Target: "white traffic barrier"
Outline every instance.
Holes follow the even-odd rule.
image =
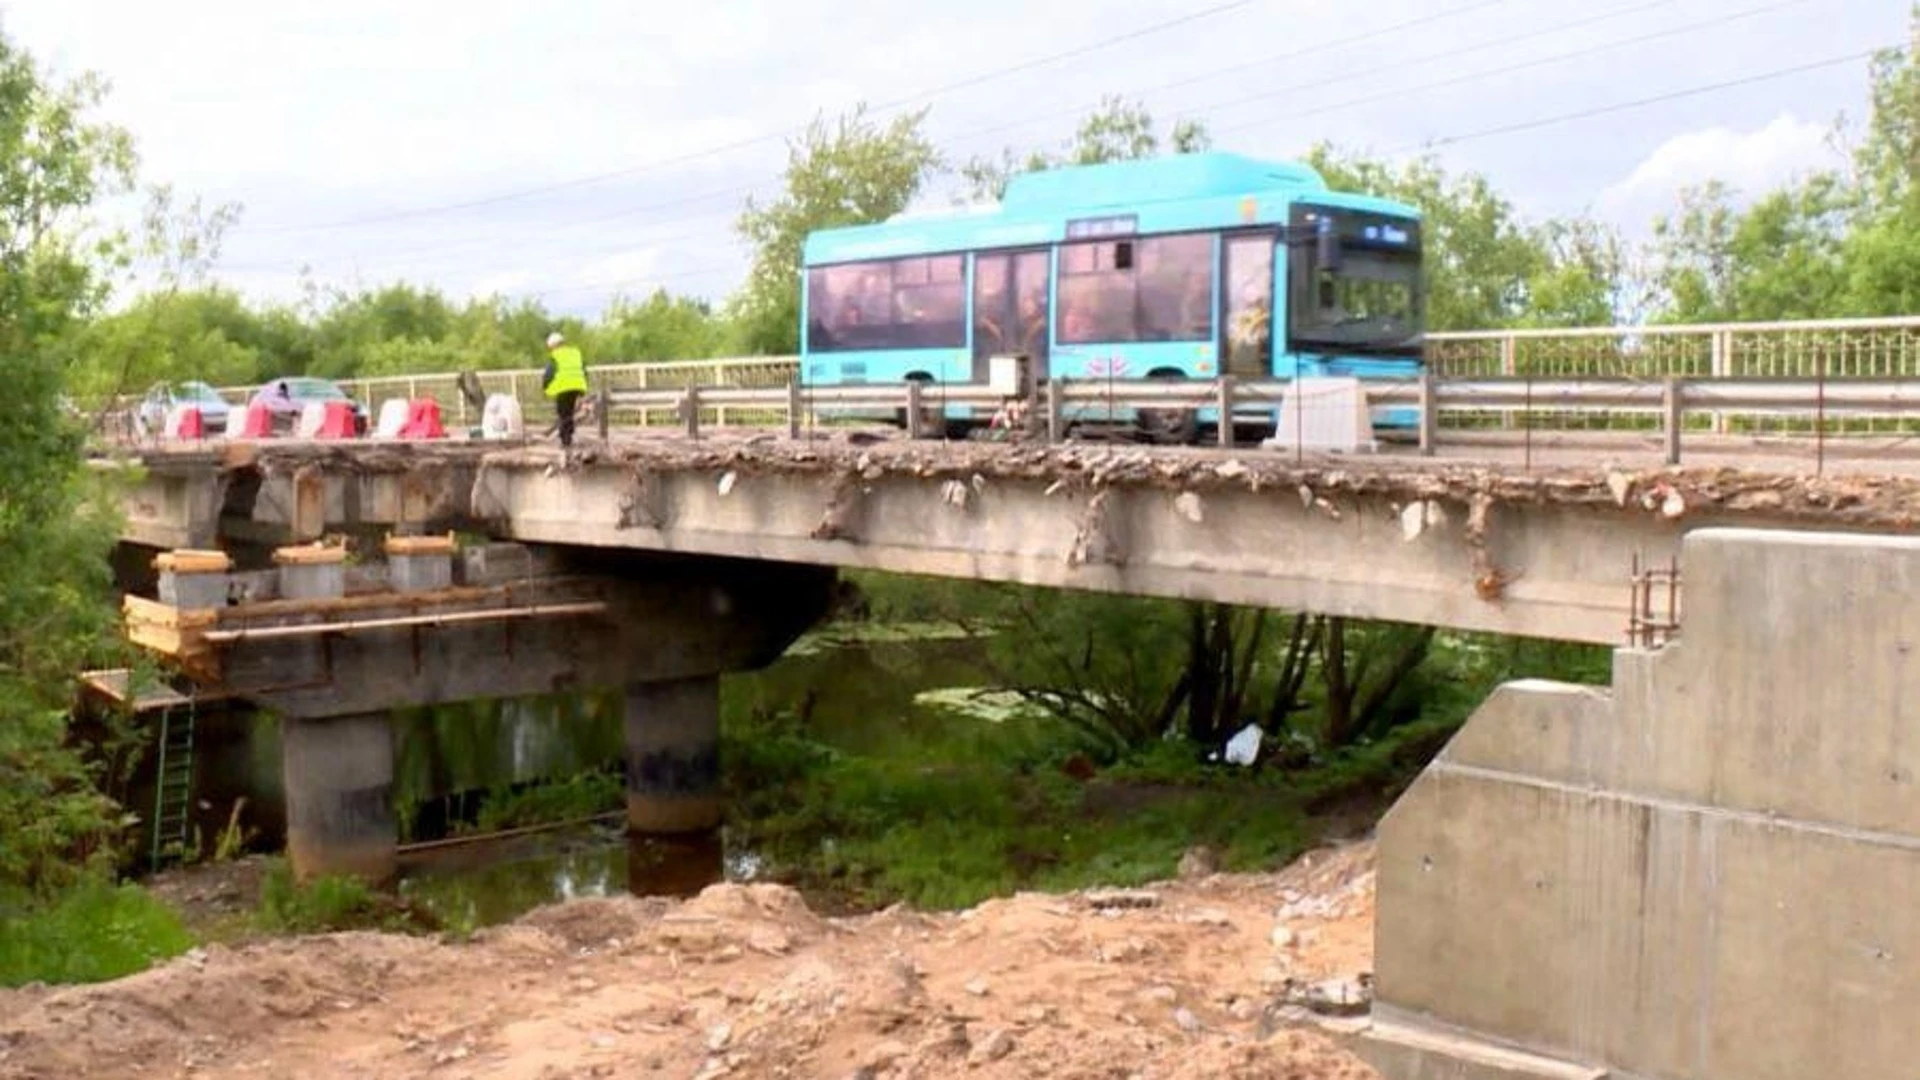
[[[1358,377],[1303,377],[1294,379],[1284,392],[1274,435],[1263,443],[1264,448],[1281,450],[1296,448],[1351,452],[1377,449],[1367,393]]]
[[[389,398],[383,402],[380,409],[376,426],[373,432],[373,437],[388,439],[397,438],[406,425],[409,418],[410,401],[403,398]]]
[[[518,400],[514,396],[503,394],[493,394],[488,396],[484,405],[482,420],[482,437],[489,439],[519,438],[523,436],[524,428],[522,413]]]
[[[323,402],[313,401],[306,404],[299,417],[295,433],[296,437],[302,439],[316,439],[325,424],[325,406]]]

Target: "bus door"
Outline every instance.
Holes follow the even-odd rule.
[[[975,256],[973,295],[973,383],[985,383],[989,377],[989,363],[991,356],[1027,354],[1033,379],[1047,378],[1050,325],[1048,299],[1049,251],[1042,249],[980,253]]]
[[[1218,346],[1222,372],[1240,378],[1261,379],[1273,376],[1273,335],[1272,316],[1275,305],[1275,235],[1272,231],[1226,233],[1221,246],[1221,314]]]

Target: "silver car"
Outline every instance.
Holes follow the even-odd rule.
[[[200,410],[206,434],[226,433],[232,409],[228,402],[210,385],[200,381],[186,381],[174,384],[160,383],[151,388],[136,411],[136,420],[143,432],[157,434],[164,432],[167,414],[176,406],[192,405]]]

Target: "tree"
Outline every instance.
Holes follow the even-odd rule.
[[[640,303],[619,299],[606,311],[594,332],[595,352],[609,361],[631,362],[700,359],[718,355],[725,342],[726,328],[706,302],[686,297],[672,297],[662,287]]]
[[[117,830],[110,803],[96,790],[82,761],[67,742],[67,713],[73,676],[110,638],[108,554],[116,535],[82,458],[82,429],[63,405],[63,375],[78,346],[80,321],[95,310],[105,295],[104,261],[124,255],[113,238],[90,237],[83,215],[98,198],[130,189],[134,158],[126,133],[86,118],[104,94],[104,84],[91,77],[61,83],[39,73],[30,56],[0,35],[0,354],[7,360],[7,391],[0,399],[0,521],[0,703],[0,900],[56,889],[75,875],[74,859],[107,845]]]
[[[818,117],[799,141],[790,145],[782,195],[763,205],[749,197],[735,227],[755,251],[747,280],[734,301],[734,313],[748,351],[782,355],[798,352],[801,255],[807,233],[820,229],[879,222],[906,210],[941,165],[941,157],[920,129],[928,110],[921,108],[880,125],[869,119],[864,106],[830,124]]]
[[[1199,120],[1179,120],[1163,138],[1157,133],[1152,115],[1142,104],[1109,95],[1098,109],[1083,118],[1073,137],[1057,153],[1036,149],[1020,153],[1005,148],[998,158],[974,157],[959,169],[969,199],[976,201],[996,201],[1003,197],[1012,176],[1069,165],[1087,165],[1150,157],[1159,153],[1163,143],[1175,154],[1205,151],[1211,144],[1211,136]]]

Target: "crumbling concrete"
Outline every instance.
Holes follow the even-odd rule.
[[[1920,1053],[1920,1035],[1906,1019],[1920,1009],[1920,920],[1902,900],[1920,890],[1920,740],[1912,736],[1920,679],[1919,541],[1907,538],[1711,529],[1687,537],[1683,570],[1688,601],[1682,639],[1658,651],[1618,650],[1611,690],[1527,681],[1497,691],[1392,810],[1380,827],[1374,1060],[1390,1079],[1585,1075],[1695,1080],[1906,1079]]]

